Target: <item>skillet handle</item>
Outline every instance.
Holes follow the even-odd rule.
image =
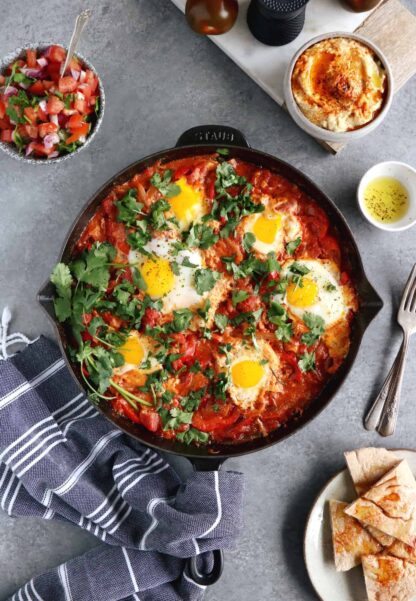
[[[213,551],[213,566],[210,572],[205,573],[200,571],[197,564],[198,556],[189,558],[186,563],[185,572],[189,578],[199,585],[204,586],[208,586],[217,582],[222,575],[224,564],[224,560],[223,551],[219,549]],[[206,459],[192,459],[191,462],[196,471],[216,471],[220,469],[225,459],[208,458]]]
[[[221,145],[230,146],[236,146],[250,148],[250,146],[244,135],[238,130],[229,126],[217,125],[201,125],[192,128],[184,132],[179,138],[176,144],[176,147],[197,145],[210,144],[218,144],[219,148]]]
[[[48,279],[39,291],[37,295],[37,299],[39,303],[43,308],[54,323],[56,322],[55,312],[53,303],[55,290],[53,285]]]

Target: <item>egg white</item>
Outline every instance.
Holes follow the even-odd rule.
[[[303,277],[311,280],[316,284],[317,290],[317,294],[313,303],[304,307],[300,307],[290,303],[287,290],[285,294],[276,296],[277,301],[287,306],[291,314],[302,319],[307,312],[324,319],[326,328],[344,317],[348,309],[348,305],[342,285],[340,283],[340,273],[336,264],[329,260],[315,259],[298,259],[298,263],[307,267],[310,271]],[[286,277],[290,281],[293,275],[290,270],[293,261],[287,261],[284,265],[281,272],[281,277]],[[302,287],[298,291],[300,297],[302,294]]]
[[[295,240],[301,236],[302,231],[301,226],[297,218],[291,210],[285,205],[284,209],[279,209],[279,204],[274,203],[266,195],[260,200],[265,207],[264,212],[253,214],[245,219],[243,227],[243,232],[253,234],[256,238],[252,248],[258,253],[262,255],[266,255],[270,252],[283,253],[287,243]],[[272,241],[266,242],[260,239],[256,235],[256,223],[258,227],[259,220],[269,219],[273,221],[276,217],[281,219],[280,227],[277,230]]]
[[[179,309],[190,308],[201,303],[202,298],[195,289],[194,280],[195,269],[203,267],[203,261],[201,253],[198,249],[186,250],[182,250],[176,253],[172,245],[173,240],[165,238],[154,238],[144,246],[144,250],[157,259],[158,257],[167,260],[170,264],[175,261],[179,267],[179,275],[173,275],[173,286],[164,296],[154,295],[150,295],[154,298],[162,298],[163,305],[162,312],[166,314]],[[129,254],[129,262],[137,264],[139,271],[142,265],[150,258],[137,251],[131,250]],[[186,258],[194,267],[187,267],[182,265]]]
[[[258,339],[257,344],[258,349],[251,345],[244,345],[241,341],[237,341],[233,344],[227,358],[223,355],[219,356],[218,361],[220,369],[226,369],[229,376],[229,383],[228,392],[232,400],[241,410],[245,411],[253,409],[256,403],[261,400],[263,394],[267,391],[276,391],[280,390],[281,386],[278,380],[278,376],[280,367],[279,360],[273,350],[267,342]],[[261,366],[263,372],[261,378],[255,385],[248,387],[241,386],[233,377],[233,367],[244,361],[252,361]]]
[[[135,330],[131,330],[128,336],[128,340],[134,339],[140,347],[143,354],[140,362],[135,362],[132,357],[129,361],[129,352],[126,352],[123,345],[118,349],[125,358],[125,363],[121,366],[115,369],[114,374],[121,375],[131,371],[142,374],[148,374],[160,370],[162,366],[157,360],[155,356],[158,346],[156,342],[151,338],[142,334]]]

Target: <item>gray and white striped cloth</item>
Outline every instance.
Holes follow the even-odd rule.
[[[0,507],[11,516],[30,516],[67,521],[87,530],[106,543],[86,554],[33,579],[14,594],[11,601],[115,601],[125,599],[129,601],[159,601],[200,600],[205,592],[184,573],[185,558],[202,554],[200,560],[208,565],[212,560],[210,550],[233,547],[242,525],[242,474],[234,472],[194,472],[184,483],[161,456],[124,434],[98,413],[76,386],[55,344],[42,337],[7,361],[0,361]]]

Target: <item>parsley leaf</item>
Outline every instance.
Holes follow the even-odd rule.
[[[152,204],[150,208],[150,212],[148,217],[148,221],[151,226],[152,227],[157,230],[163,230],[167,229],[168,225],[165,214],[165,212],[170,210],[170,205],[165,199],[160,199]]]
[[[138,250],[144,254],[148,254],[143,247],[150,241],[151,237],[150,233],[147,230],[147,225],[145,221],[136,222],[137,228],[135,232],[128,234],[127,241],[131,248],[135,250]]]
[[[178,428],[182,424],[189,424],[192,422],[193,412],[184,411],[177,407],[174,407],[169,410],[163,408],[159,410],[162,420],[164,430],[169,430]]]
[[[226,392],[230,383],[230,380],[228,374],[222,371],[217,377],[213,385],[213,390],[214,394],[217,398],[222,400],[226,400]]]
[[[302,372],[306,372],[315,370],[315,354],[314,352],[308,353],[310,352],[305,352],[298,360],[298,365]]]
[[[268,318],[270,322],[278,326],[275,332],[276,338],[284,342],[289,342],[293,335],[292,323],[288,321],[288,314],[284,307],[280,304],[272,300],[268,313]]]
[[[194,275],[195,287],[199,295],[202,295],[206,292],[210,291],[214,286],[221,274],[219,272],[208,269],[199,268],[195,271]]]
[[[169,324],[171,330],[175,332],[180,332],[189,328],[190,323],[193,317],[193,313],[188,309],[180,309],[173,312],[173,320]]]
[[[57,295],[54,299],[54,306],[57,319],[61,322],[67,321],[71,315],[72,310],[71,308],[72,286],[73,280],[68,266],[62,263],[58,263],[53,270],[50,279],[56,289]]]
[[[131,227],[136,221],[138,216],[143,208],[143,204],[136,201],[137,195],[137,189],[131,188],[124,197],[119,200],[115,202],[115,204],[118,210],[117,221],[122,222]]]
[[[217,148],[216,151],[219,155],[224,156],[228,156],[230,151],[229,150],[228,148]]]
[[[237,290],[232,292],[232,303],[234,307],[239,303],[245,300],[249,297],[249,293],[247,291],[241,290]]]
[[[188,247],[199,247],[204,250],[207,249],[218,241],[218,235],[214,234],[212,228],[207,225],[203,224],[194,224],[190,229],[184,236],[184,241]]]
[[[276,252],[272,251],[268,253],[266,265],[267,265],[267,271],[268,273],[279,272],[281,271],[281,267],[279,262],[276,257]]]
[[[228,323],[228,317],[224,314],[220,313],[216,313],[214,319],[215,324],[220,331],[220,333],[224,331]]]
[[[310,331],[303,334],[300,341],[308,346],[310,346],[315,343],[323,333],[325,329],[325,323],[322,317],[306,312],[303,317],[303,321]]]
[[[286,252],[291,256],[292,256],[297,248],[298,248],[302,241],[301,237],[297,237],[296,239],[290,242],[286,245]]]
[[[181,191],[180,187],[176,184],[171,182],[172,170],[166,169],[161,177],[160,173],[155,173],[150,180],[152,185],[156,187],[161,193],[165,198],[171,198],[178,195]]]
[[[256,238],[254,234],[250,232],[246,232],[243,237],[243,241],[242,243],[243,249],[247,252],[249,252],[256,240]]]
[[[298,287],[303,287],[303,276],[310,272],[310,269],[305,265],[303,265],[296,261],[295,261],[290,265],[289,270],[292,274],[292,280]]]
[[[110,275],[109,268],[109,263],[115,258],[116,252],[114,247],[108,243],[97,243],[88,251],[84,251],[79,259],[73,261],[70,265],[70,269],[78,281],[86,283],[101,291],[106,291],[108,284]]]
[[[183,443],[188,445],[194,442],[199,442],[203,444],[207,443],[209,440],[209,434],[201,431],[192,427],[187,430],[183,432],[178,432],[176,435],[176,439]]]

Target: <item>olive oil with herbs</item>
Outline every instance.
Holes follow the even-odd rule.
[[[405,216],[409,207],[409,193],[405,186],[398,180],[392,177],[385,176],[383,177],[378,177],[370,181],[364,191],[364,204],[368,213],[373,219],[382,223],[395,223]]]

